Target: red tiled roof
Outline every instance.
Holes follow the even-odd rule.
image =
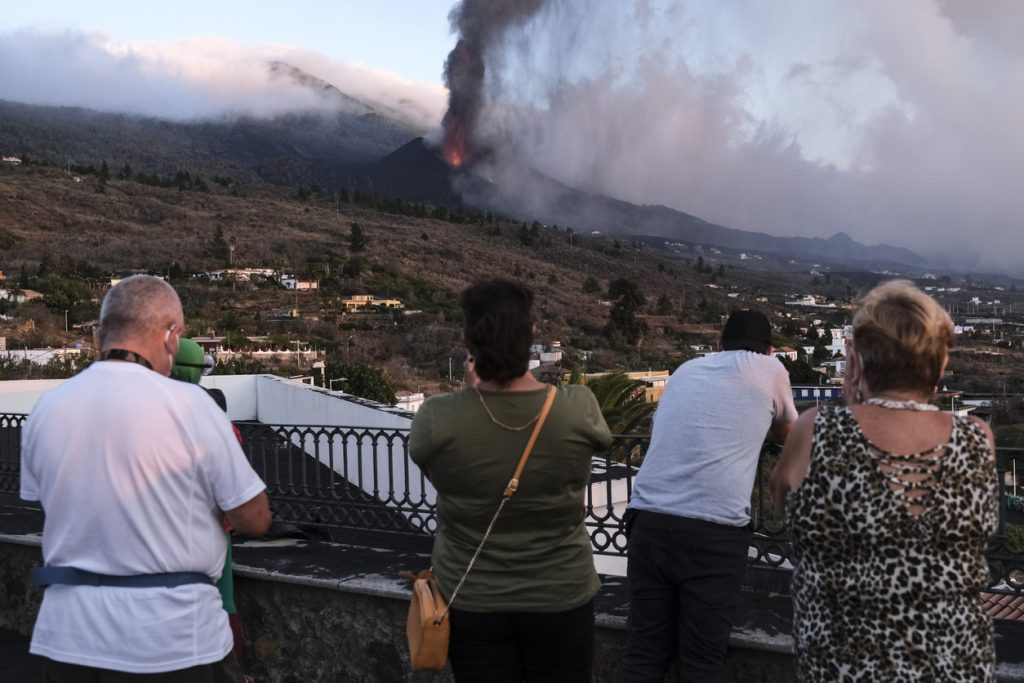
[[[1024,594],[1015,594],[984,592],[981,595],[983,605],[987,613],[995,619],[1017,621],[1024,622]]]

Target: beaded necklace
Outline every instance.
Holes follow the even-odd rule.
[[[938,411],[939,407],[929,403],[915,401],[913,400],[897,400],[878,397],[873,397],[864,400],[862,403],[895,410],[910,410],[926,412],[931,411]]]

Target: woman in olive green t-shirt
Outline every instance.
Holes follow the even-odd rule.
[[[593,655],[593,597],[600,585],[594,568],[590,539],[585,524],[585,498],[594,452],[608,448],[612,438],[591,390],[583,385],[559,386],[552,407],[524,470],[516,494],[509,500],[452,606],[449,657],[456,680],[528,680],[537,676],[589,682]],[[438,491],[438,529],[433,552],[433,565],[440,590],[447,600],[453,593],[500,502],[544,403],[549,386],[536,380],[527,369],[533,335],[532,292],[517,283],[499,280],[479,283],[464,291],[460,299],[464,315],[464,337],[480,382],[460,393],[433,396],[421,407],[413,422],[409,445],[410,454]]]

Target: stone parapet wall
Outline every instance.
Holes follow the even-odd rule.
[[[451,682],[450,672],[411,672],[405,644],[406,600],[396,595],[375,594],[364,589],[346,590],[344,582],[328,589],[322,582],[239,566],[235,579],[236,600],[245,632],[247,667],[260,683],[335,683],[339,681],[378,682]],[[38,536],[20,537],[0,536],[0,628],[30,634],[43,592],[29,585],[28,572],[41,562]],[[791,654],[735,646],[728,657],[733,681],[795,681],[794,662]],[[594,681],[613,682],[626,637],[619,619],[604,619],[598,617]],[[677,673],[668,680],[680,680]]]
[[[378,681],[445,682],[453,680],[449,672],[411,672],[408,668],[404,629],[407,603],[400,600],[236,577],[236,597],[246,633],[249,668],[260,682],[293,683],[313,681]],[[796,681],[793,655],[745,649],[732,649],[729,659],[732,681]],[[625,641],[625,631],[598,625],[594,681],[611,683],[615,677]],[[675,674],[669,680],[680,680]]]
[[[420,568],[429,558],[420,552],[330,543],[288,542],[284,545],[251,542],[235,545],[237,562],[235,576],[236,600],[245,631],[247,667],[260,683],[413,682],[451,682],[450,672],[411,672],[408,667],[404,626],[408,603],[405,584],[397,579],[397,566]],[[795,662],[791,649],[788,596],[756,591],[745,593],[728,657],[731,682],[795,682]],[[39,533],[0,534],[0,630],[30,635],[43,593],[29,584],[29,570],[41,563]],[[597,601],[594,682],[613,682],[625,643],[624,586],[620,577],[605,577]],[[1024,667],[1019,646],[1024,630],[1018,622],[997,622],[998,681],[1024,683]],[[676,667],[665,680],[681,681]]]
[[[39,545],[13,542],[3,538],[0,542],[0,629],[12,630],[26,635],[31,633],[43,592],[29,583],[29,571],[41,564],[41,551]]]

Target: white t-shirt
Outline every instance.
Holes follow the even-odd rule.
[[[257,496],[266,487],[244,457],[227,417],[199,387],[167,378],[134,363],[99,362],[44,395],[27,418],[22,435],[21,498],[41,501],[45,514],[43,557],[47,565],[68,566],[103,574],[126,575],[198,570],[217,580],[225,561],[226,539],[221,525],[222,511],[235,508]],[[219,661],[232,649],[232,633],[216,586],[194,583],[173,588],[129,588],[55,585],[46,589],[29,651],[58,661],[135,673],[166,672]]]
[[[787,371],[780,361],[772,357],[747,351],[724,351],[683,363],[670,377],[656,412],[650,446],[636,478],[629,507],[734,526],[743,526],[750,522],[750,499],[761,446],[773,421],[792,422],[797,416]]]

